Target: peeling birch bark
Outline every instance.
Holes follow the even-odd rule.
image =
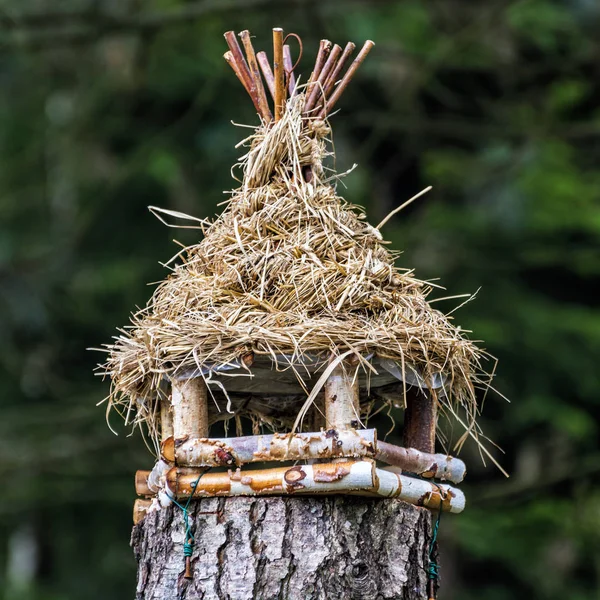
[[[326,429],[341,429],[358,428],[360,424],[360,412],[358,378],[355,377],[356,369],[347,364],[342,363],[335,368],[325,383],[325,411]]]
[[[163,442],[167,439],[173,437],[173,417],[172,410],[170,402],[165,400],[161,400],[160,405],[160,418],[161,438],[161,442]]]
[[[374,457],[376,449],[376,433],[374,429],[357,431],[352,430],[330,430],[323,432],[314,432],[291,434],[274,434],[228,438],[191,439],[177,447],[177,463],[182,466],[233,466],[256,462],[273,461],[290,461],[310,459],[323,459],[335,457]],[[165,459],[172,462],[174,458],[174,444],[167,440],[162,449],[162,454]]]
[[[184,503],[193,493],[194,498],[222,496],[304,495],[349,494],[371,497],[398,498],[411,504],[458,514],[464,510],[466,501],[463,492],[457,488],[376,468],[372,461],[337,461],[333,463],[323,463],[248,470],[232,472],[208,472],[202,469],[174,467],[166,473],[166,492],[169,497]],[[148,488],[144,481],[147,471],[138,471],[136,478],[136,492],[144,496]]]
[[[173,433],[176,448],[189,439],[208,437],[208,420],[207,389],[204,380],[200,377],[181,381],[172,380],[172,391],[171,402],[173,414]]]
[[[192,559],[193,580],[183,579],[184,566],[183,549],[184,528],[181,509],[172,507],[149,513],[143,521],[134,527],[131,541],[138,564],[136,600],[322,600],[334,598],[353,600],[427,600],[426,583],[427,554],[431,529],[430,513],[426,509],[409,505],[397,499],[378,500],[343,496],[314,498],[279,497],[237,498],[212,498],[195,501],[190,505],[195,543]]]
[[[466,466],[461,460],[444,454],[431,454],[412,448],[404,448],[377,440],[376,429],[331,430],[292,434],[274,434],[228,438],[196,439],[187,440],[177,448],[177,465],[186,467],[215,466],[233,467],[256,462],[279,462],[300,460],[369,457],[425,478],[434,478],[459,483],[465,478]],[[163,460],[171,464],[175,462],[175,446],[173,438],[168,438],[162,442],[161,455]]]

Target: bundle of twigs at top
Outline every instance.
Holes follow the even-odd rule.
[[[255,54],[249,31],[245,30],[239,34],[246,54],[245,58],[233,31],[226,32],[224,36],[229,48],[224,57],[250,96],[257,111],[263,122],[279,121],[285,108],[286,98],[294,96],[296,92],[296,79],[289,45],[285,44],[287,37],[295,37],[300,45],[300,58],[302,54],[302,42],[296,34],[289,34],[284,38],[282,28],[273,28],[273,68],[264,50]],[[315,64],[305,88],[305,100],[303,115],[323,119],[329,114],[345,90],[374,44],[367,39],[360,52],[342,77],[342,70],[355,49],[355,44],[348,42],[343,51],[339,45],[333,44],[328,40],[321,40]],[[264,85],[263,78],[274,102],[274,112],[271,112]]]

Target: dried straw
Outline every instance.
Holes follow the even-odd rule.
[[[325,369],[332,354],[339,356],[349,350],[362,357],[372,353],[415,368],[427,382],[441,372],[445,377],[444,393],[436,396],[448,413],[466,412],[465,428],[477,433],[475,389],[486,382],[479,363],[486,356],[449,318],[426,301],[432,287],[394,264],[398,254],[388,249],[379,231],[369,224],[361,208],[350,205],[335,193],[336,176],[327,176],[322,162],[330,155],[327,122],[302,115],[305,95],[301,93],[289,100],[280,122],[260,126],[244,143],[249,149],[238,165],[244,174],[241,187],[233,192],[225,210],[212,224],[201,223],[204,240],[181,251],[171,274],[158,287],[146,307],[132,316],[132,323],[106,349],[110,356],[102,369],[113,380],[108,404],[123,413],[137,412],[137,420],[152,424],[164,380],[193,369],[227,364],[251,352],[260,355],[291,355],[293,363],[308,354],[321,356]],[[291,420],[301,407],[306,395],[289,414]],[[313,170],[309,183],[302,176],[308,166]],[[297,377],[302,378],[302,368],[297,367]]]

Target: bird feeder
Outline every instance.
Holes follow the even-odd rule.
[[[233,496],[349,494],[402,500],[438,511],[462,512],[465,497],[457,487],[467,471],[463,462],[435,449],[438,408],[454,416],[460,407],[467,409],[469,432],[477,409],[474,389],[483,379],[479,364],[484,354],[450,319],[427,302],[432,287],[394,264],[398,254],[389,250],[379,228],[369,224],[363,210],[344,201],[337,193],[328,117],[374,44],[368,40],[352,61],[355,44],[339,45],[321,41],[314,67],[306,83],[295,72],[290,44],[299,40],[273,29],[273,64],[264,52],[255,53],[248,31],[240,32],[241,48],[233,31],[226,33],[226,60],[250,96],[261,122],[242,144],[247,151],[236,166],[241,173],[241,186],[232,192],[224,212],[214,220],[194,219],[204,239],[178,253],[171,274],[156,290],[147,307],[134,315],[131,324],[108,349],[109,357],[104,369],[112,379],[111,405],[120,406],[146,424],[157,440],[159,457],[153,469],[136,473],[136,523],[150,510],[192,498]],[[405,408],[403,446],[388,444],[366,423],[370,409],[392,403]],[[252,419],[254,436],[210,437],[210,426],[220,421],[240,423],[243,416]],[[153,208],[162,218],[182,215]]]

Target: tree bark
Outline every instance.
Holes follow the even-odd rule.
[[[259,497],[213,498],[196,501],[190,505],[190,520],[195,539],[192,561],[193,579],[184,579],[184,527],[181,509],[172,506],[150,514],[134,528],[131,541],[138,563],[137,600],[321,600],[333,598],[372,600],[426,600],[428,553],[431,530],[431,515],[427,509],[413,506],[396,499],[374,499],[346,496],[331,497]]]

